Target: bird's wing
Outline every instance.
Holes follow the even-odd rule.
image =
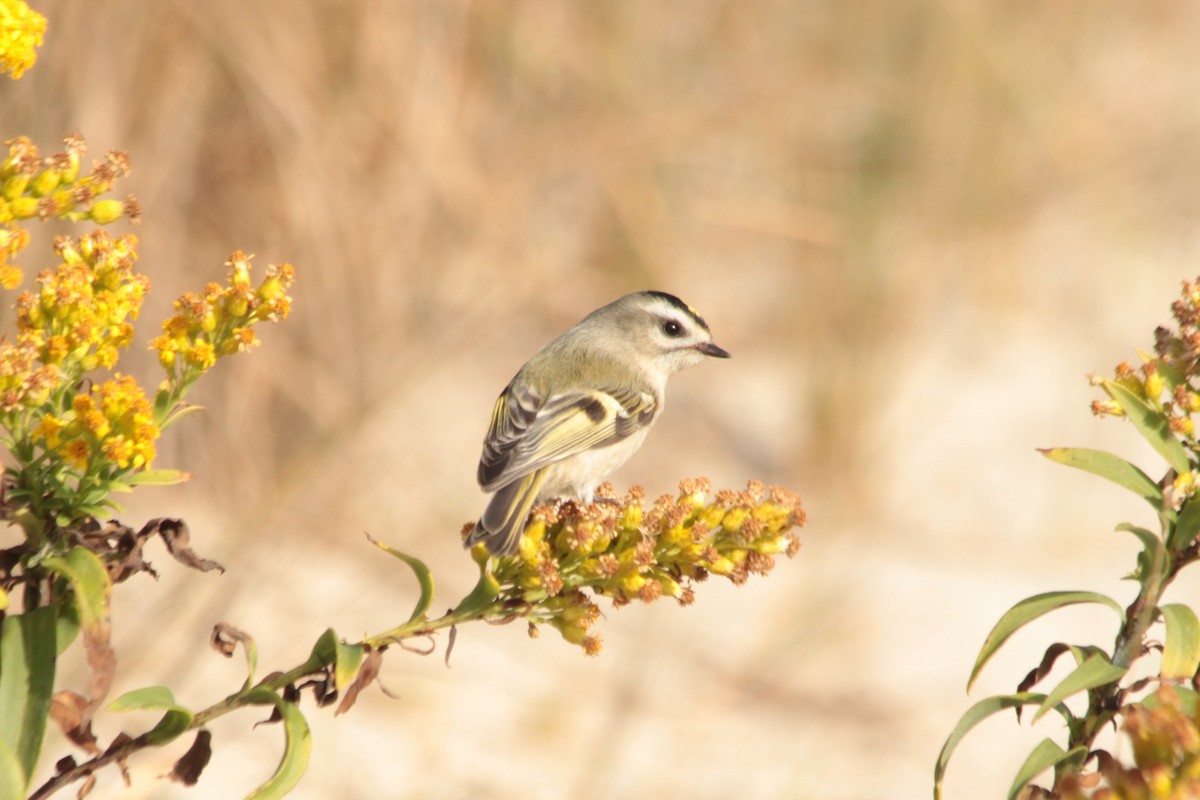
[[[612,444],[647,426],[653,420],[658,404],[653,394],[628,388],[580,390],[552,396],[543,401],[536,391],[522,384],[510,385],[497,400],[478,469],[478,480],[484,491],[490,492],[540,468],[587,450]]]

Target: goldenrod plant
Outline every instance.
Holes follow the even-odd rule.
[[[795,555],[805,517],[797,497],[786,490],[752,481],[744,491],[714,491],[706,479],[683,481],[678,495],[663,496],[648,505],[640,488],[618,498],[606,484],[594,504],[558,503],[533,509],[516,555],[495,559],[477,544],[462,562],[479,570],[476,585],[449,613],[430,618],[435,581],[421,560],[370,540],[405,563],[417,577],[418,599],[407,621],[377,635],[348,643],[327,629],[301,665],[258,678],[258,651],[251,636],[226,623],[215,623],[210,644],[226,657],[243,650],[248,672],[242,685],[203,710],[181,706],[168,686],[147,686],[108,700],[117,662],[111,643],[111,592],[136,573],[153,572],[142,551],[155,537],[183,565],[205,571],[224,569],[191,551],[189,529],[181,519],[153,519],[136,530],[111,517],[121,510],[113,496],[139,486],[182,482],[186,472],[156,467],[156,443],[164,432],[196,408],[185,403],[189,389],[221,359],[257,346],[257,326],[289,316],[294,269],[287,263],[268,267],[256,283],[249,256],[236,250],[225,263],[227,280],[181,296],[150,347],[166,375],[151,392],[116,368],[131,344],[150,279],[137,271],[137,240],[130,234],[115,236],[102,228],[54,241],[57,264],[43,271],[15,299],[15,331],[0,337],[0,431],[5,453],[0,516],[21,541],[0,552],[0,798],[45,798],[78,781],[77,797],[89,794],[101,770],[112,765],[129,782],[129,759],[142,749],[168,745],[189,733],[191,741],[166,778],[190,785],[198,782],[212,752],[209,721],[247,706],[270,706],[285,735],[280,763],[250,795],[257,800],[284,796],[301,780],[313,744],[300,705],[302,689],[312,689],[317,704],[345,712],[375,678],[386,650],[448,630],[447,652],[461,623],[526,621],[531,637],[546,625],[591,656],[600,652],[596,598],[608,597],[614,606],[672,597],[682,606],[692,603],[695,586],[714,574],[738,584],[772,569],[777,555]],[[30,241],[25,224],[52,218],[103,225],[140,218],[137,201],[106,196],[130,170],[124,153],[111,152],[85,173],[83,137],[71,135],[62,151],[45,157],[26,137],[11,138],[0,171],[0,286],[15,291],[25,280],[15,261]],[[0,0],[0,67],[14,78],[33,64],[46,22],[19,0]],[[152,710],[162,714],[150,729],[101,743],[92,730],[97,713]],[[52,719],[83,754],[58,757],[52,776],[33,788],[46,728]],[[59,658],[72,648],[81,648],[91,676],[86,694],[54,688]]]
[[[1146,500],[1153,512],[1153,528],[1122,522],[1116,530],[1134,535],[1140,547],[1131,577],[1138,590],[1127,607],[1108,595],[1086,590],[1051,591],[1021,600],[1001,617],[984,641],[968,680],[968,692],[993,654],[1026,624],[1065,606],[1084,603],[1110,608],[1118,620],[1114,641],[1108,648],[1091,643],[1056,642],[1013,692],[980,700],[965,713],[943,746],[935,767],[935,799],[940,797],[943,777],[954,749],[975,725],[999,711],[1032,707],[1032,721],[1052,713],[1063,719],[1063,737],[1043,739],[1018,769],[1007,796],[1110,799],[1200,797],[1200,721],[1196,689],[1200,674],[1200,620],[1191,605],[1165,601],[1166,592],[1182,570],[1200,559],[1200,443],[1196,435],[1195,416],[1200,410],[1200,278],[1184,282],[1180,298],[1171,305],[1175,325],[1156,329],[1153,352],[1138,351],[1140,364],[1119,363],[1112,378],[1093,376],[1090,381],[1106,395],[1092,404],[1095,415],[1125,418],[1162,459],[1157,480],[1132,463],[1106,452],[1079,448],[1054,448],[1041,451],[1048,459],[1090,472]],[[1124,766],[1096,742],[1108,726],[1118,727],[1130,742],[1134,764]],[[1050,674],[1058,659],[1070,656],[1071,671],[1047,691],[1034,691]],[[1053,771],[1045,788],[1032,783],[1046,771]]]

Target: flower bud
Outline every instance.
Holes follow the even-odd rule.
[[[7,177],[0,188],[0,192],[5,199],[12,200],[24,194],[29,184],[29,177],[23,174],[14,174]]]
[[[61,173],[57,170],[52,168],[48,168],[35,175],[30,184],[30,188],[34,196],[41,197],[53,192],[59,185],[61,181]]]
[[[1161,395],[1164,388],[1164,381],[1157,371],[1149,374],[1146,378],[1144,384],[1147,398],[1153,402],[1157,402]]]
[[[39,202],[36,198],[24,196],[10,197],[9,208],[14,219],[30,219],[38,216],[39,206]]]
[[[125,208],[124,202],[112,199],[102,200],[94,204],[90,212],[90,217],[92,221],[98,224],[103,225],[109,224],[121,218]]]

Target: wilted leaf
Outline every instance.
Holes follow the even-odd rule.
[[[212,754],[211,745],[211,733],[206,729],[201,728],[197,733],[195,740],[186,753],[176,761],[167,777],[171,780],[191,787],[197,783],[202,772],[209,762]]]
[[[1162,490],[1152,479],[1136,466],[1112,454],[1102,451],[1084,448],[1058,448],[1039,449],[1040,453],[1055,462],[1077,468],[1107,479],[1142,497],[1157,510],[1162,507]]]
[[[944,744],[935,763],[934,782],[934,799],[941,800],[941,786],[951,755],[970,730],[987,718],[1002,711],[1027,705],[1041,705],[1047,696],[1037,693],[1019,693],[1019,694],[995,696],[987,698],[976,703],[964,713]],[[1073,719],[1071,713],[1065,705],[1059,704],[1056,708],[1068,723]]]
[[[89,700],[78,693],[68,690],[62,690],[53,694],[49,716],[72,742],[90,754],[94,755],[100,753],[96,738],[91,729],[91,713]]]
[[[1194,677],[1200,664],[1200,620],[1191,608],[1182,604],[1168,604],[1160,607],[1166,630],[1165,643],[1160,670],[1161,676],[1166,679],[1189,679]]]
[[[43,562],[46,567],[66,579],[70,585],[76,601],[83,641],[85,656],[91,672],[89,705],[84,712],[84,723],[90,722],[90,716],[107,695],[115,672],[116,658],[110,643],[111,628],[109,614],[111,583],[108,573],[102,561],[86,547],[75,547],[64,556],[47,557]]]
[[[1051,611],[1073,604],[1088,603],[1096,603],[1109,606],[1123,619],[1123,611],[1118,603],[1105,595],[1093,592],[1079,591],[1055,591],[1032,596],[1019,602],[1003,615],[986,638],[968,680],[968,693],[986,663],[1015,632],[1028,623]]]
[[[1052,669],[1058,657],[1064,653],[1070,651],[1070,646],[1062,643],[1055,643],[1047,649],[1039,666],[1029,672],[1025,678],[1019,683],[1017,689],[1018,693],[1028,691],[1048,675]]]
[[[109,745],[104,754],[106,756],[110,756],[120,750],[134,740],[125,732],[120,732]],[[119,755],[114,758],[127,789],[131,786],[131,782],[128,767],[126,755]]]
[[[231,625],[222,622],[215,625],[210,639],[211,646],[218,652],[227,657],[232,657],[239,643],[243,645],[246,653],[248,675],[244,684],[244,688],[248,688],[252,685],[257,665],[257,647],[252,637]]]
[[[335,716],[345,713],[354,705],[360,692],[372,683],[378,675],[382,661],[382,651],[377,649],[366,646],[364,659],[356,677],[347,689],[340,704],[335,712]]]
[[[185,522],[180,519],[163,518],[149,521],[143,530],[150,529],[157,531],[163,540],[168,550],[177,561],[184,565],[204,572],[217,570],[223,573],[225,568],[216,561],[199,557],[189,546],[190,540],[190,532]]]

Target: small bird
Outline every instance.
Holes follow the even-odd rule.
[[[465,542],[467,547],[482,541],[493,555],[514,555],[530,511],[536,501],[571,496],[589,504],[599,483],[638,450],[664,406],[666,382],[671,375],[709,357],[730,358],[730,353],[713,343],[708,325],[692,308],[673,295],[655,290],[632,293],[596,310],[532,357],[518,372],[498,398],[484,442],[477,477],[484,492],[495,493]]]

